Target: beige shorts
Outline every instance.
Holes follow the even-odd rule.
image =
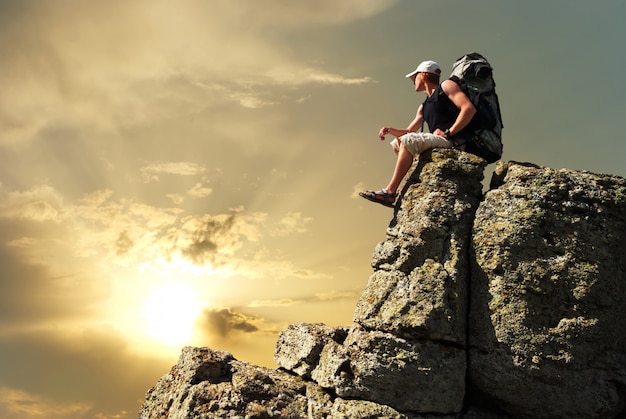
[[[433,148],[454,148],[454,143],[440,136],[435,135],[431,133],[425,133],[420,132],[416,133],[409,133],[395,139],[390,143],[395,152],[397,153],[399,149],[398,139],[404,144],[407,149],[413,156],[418,155],[427,150]]]

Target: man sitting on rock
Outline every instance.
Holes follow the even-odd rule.
[[[412,165],[414,157],[431,148],[448,148],[457,147],[462,149],[464,143],[471,137],[464,130],[477,111],[469,99],[461,90],[458,84],[448,79],[439,85],[439,79],[441,72],[438,64],[433,61],[422,61],[415,70],[405,76],[414,83],[416,92],[424,92],[428,98],[418,107],[416,116],[406,129],[400,129],[389,127],[382,127],[379,133],[379,138],[385,141],[385,135],[389,134],[397,137],[390,143],[398,156],[393,175],[388,185],[379,191],[368,190],[358,194],[371,201],[390,207],[394,207],[397,194],[397,190],[402,180]],[[423,125],[424,120],[432,133],[417,132]]]

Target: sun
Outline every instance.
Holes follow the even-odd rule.
[[[146,298],[143,306],[142,313],[146,326],[146,333],[163,344],[174,346],[182,344],[188,341],[192,338],[194,322],[202,308],[196,297],[192,287],[182,282],[168,282],[153,290]]]

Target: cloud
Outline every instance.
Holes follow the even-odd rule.
[[[111,280],[103,280],[112,269],[136,268],[143,272],[166,273],[183,272],[227,278],[234,275],[256,280],[271,278],[277,281],[329,279],[329,275],[300,266],[285,258],[283,250],[269,252],[263,237],[286,237],[307,232],[312,219],[299,212],[292,212],[272,217],[263,212],[247,212],[241,207],[231,209],[228,213],[208,214],[191,214],[182,208],[153,206],[132,199],[119,197],[110,189],[97,190],[70,204],[51,187],[35,187],[25,191],[2,191],[5,197],[10,197],[0,209],[0,216],[12,225],[16,219],[29,223],[41,223],[43,219],[55,221],[39,228],[32,236],[24,236],[26,224],[7,231],[3,241],[16,263],[4,265],[26,273],[31,265],[43,272],[46,286],[42,288],[38,285],[30,288],[42,291],[43,295],[56,295],[70,301],[82,294],[93,302],[104,296]],[[170,173],[201,173],[201,169],[192,165],[154,165],[151,170]],[[54,207],[54,216],[41,216],[48,214],[44,209],[38,216],[25,210],[33,202],[41,202],[41,208]],[[60,307],[52,309],[55,299],[51,299],[38,310],[28,309],[34,313],[43,313],[47,310],[65,311]],[[203,188],[198,185],[195,196],[201,197]],[[82,310],[87,310],[88,304],[79,304]],[[176,201],[182,202],[182,196],[175,196]],[[82,287],[68,286],[73,282]],[[23,294],[16,288],[16,295]]]
[[[315,297],[322,301],[329,301],[349,299],[356,299],[363,293],[360,291],[355,291],[331,291],[323,293],[317,293]]]
[[[289,307],[314,302],[324,302],[349,299],[350,300],[356,300],[362,293],[358,291],[330,291],[323,293],[317,293],[312,296],[308,296],[297,299],[287,298],[275,299],[253,300],[246,307],[253,308],[261,308],[270,307],[274,308]]]
[[[4,419],[22,419],[26,417],[34,419],[38,418],[45,419],[51,419],[73,417],[82,417],[91,410],[91,405],[83,402],[61,403],[50,400],[42,396],[7,387],[0,387],[0,413]]]
[[[318,279],[328,279],[332,277],[329,275],[324,274],[315,272],[311,270],[305,269],[299,269],[291,272],[292,275],[298,278],[307,280]]]
[[[270,278],[276,281],[311,280],[323,280],[332,279],[331,275],[326,274],[307,269],[300,268],[293,262],[280,257],[273,257],[271,252],[262,251],[250,258],[231,260],[231,264],[236,267],[236,273],[248,279],[262,281]]]
[[[95,261],[121,266],[143,266],[144,271],[159,263],[184,259],[199,267],[205,266],[218,270],[224,267],[250,278],[274,277],[278,280],[290,278],[309,279],[327,278],[327,276],[295,265],[291,262],[266,252],[260,240],[264,235],[282,237],[305,233],[313,219],[299,212],[292,212],[269,219],[268,214],[260,212],[246,212],[242,207],[234,208],[228,213],[208,214],[190,214],[182,208],[153,206],[127,198],[117,198],[111,189],[96,190],[73,203],[67,203],[61,195],[52,188],[44,185],[23,191],[0,191],[6,199],[0,206],[0,217],[10,222],[21,220],[28,222],[54,221],[54,228],[39,228],[35,236],[27,237],[16,228],[14,236],[6,236],[4,240],[25,263],[38,264],[52,276],[60,278],[75,275],[82,265]],[[151,170],[156,172],[195,173],[203,172],[197,166],[186,165],[154,165]],[[197,183],[193,189],[195,197],[205,197],[210,191]],[[182,196],[176,195],[171,198],[182,203]],[[75,258],[68,264],[68,258]]]
[[[117,263],[126,264],[131,262],[152,261],[162,258],[168,259],[182,257],[197,265],[208,264],[217,267],[227,263],[246,242],[257,240],[261,234],[258,223],[263,219],[263,215],[249,214],[191,215],[179,217],[183,210],[154,207],[130,201],[106,202],[94,207],[88,206],[79,206],[66,210],[74,215],[74,220],[92,221],[90,224],[82,223],[77,247],[87,254],[91,250],[108,249],[110,260]]]
[[[59,221],[58,217],[63,204],[63,196],[52,187],[46,184],[33,186],[24,191],[5,191],[0,183],[0,217],[12,219],[22,219],[40,222],[47,221]]]
[[[216,308],[214,309],[205,309],[201,315],[197,322],[198,327],[206,334],[216,336],[220,338],[228,338],[237,333],[252,333],[260,331],[259,326],[265,320],[256,316],[249,316],[245,314],[234,311],[230,308]]]
[[[324,84],[337,84],[354,85],[358,85],[375,82],[375,80],[369,77],[353,78],[347,78],[340,76],[336,74],[327,73],[323,73],[318,71],[311,71],[309,76],[306,79]]]
[[[179,253],[187,259],[198,265],[209,264],[217,266],[227,263],[237,250],[242,247],[244,241],[256,241],[261,235],[258,224],[266,217],[262,214],[249,214],[232,213],[230,214],[194,216],[184,217],[181,227],[170,235],[169,240],[172,244],[168,250],[169,254]]]
[[[115,243],[115,249],[116,249],[115,253],[118,255],[122,255],[126,254],[131,251],[135,244],[135,242],[129,235],[128,231],[121,231]]]
[[[290,307],[296,305],[302,304],[304,302],[301,300],[296,300],[289,298],[281,298],[283,299],[274,300],[270,299],[264,300],[254,300],[246,306],[252,308],[271,307]]]
[[[149,258],[155,258],[159,253],[159,240],[163,238],[171,228],[175,227],[183,210],[178,208],[162,208],[153,206],[127,199],[109,200],[110,194],[96,192],[74,205],[67,205],[63,211],[66,222],[67,233],[73,235],[76,256],[84,256],[101,253],[104,249],[108,255],[107,258],[115,263],[127,264],[133,261],[140,261]]]
[[[159,179],[159,175],[162,174],[184,176],[197,176],[206,173],[206,168],[198,164],[187,162],[155,162],[141,168],[140,171],[145,182],[158,181]]]
[[[185,200],[184,196],[183,196],[179,194],[166,194],[165,196],[170,199],[173,203],[177,205],[181,205]]]
[[[187,194],[192,197],[197,199],[206,197],[210,195],[213,191],[213,189],[206,186],[199,182],[192,187],[192,188],[187,191]]]
[[[286,2],[282,0],[270,0],[262,3],[249,3],[244,6],[236,3],[231,3],[227,6],[232,17],[257,27],[273,27],[277,26],[291,27],[337,25],[366,18],[379,13],[388,8],[398,0],[383,0],[375,2],[365,2],[358,0],[346,0],[339,2],[331,0],[320,0],[313,2]]]
[[[306,225],[313,221],[313,218],[303,216],[303,214],[299,212],[294,213],[287,213],[278,223],[273,230],[271,234],[275,236],[285,236],[290,235],[296,233],[304,233],[308,231]]]
[[[369,76],[351,77],[323,68],[323,64],[308,62],[292,52],[265,40],[269,34],[304,26],[336,25],[372,16],[390,6],[394,1],[363,2],[359,0],[333,1],[328,0],[307,4],[278,1],[240,4],[232,1],[188,1],[182,6],[171,1],[146,4],[114,0],[106,2],[85,2],[70,0],[40,3],[25,0],[4,8],[0,21],[0,54],[3,58],[3,75],[0,79],[0,120],[4,128],[3,142],[21,141],[40,135],[49,126],[68,126],[115,134],[126,128],[187,114],[233,102],[252,109],[281,103],[289,89],[310,84],[356,85],[374,82]],[[286,87],[286,91],[269,93],[280,86]],[[298,101],[303,95],[298,94],[289,100]]]
[[[155,162],[145,166],[140,169],[141,177],[145,183],[158,182],[161,180],[161,175],[181,176],[192,177],[202,177],[201,181],[195,183],[192,187],[187,190],[186,194],[195,199],[204,198],[212,194],[213,189],[205,185],[206,181],[206,176],[209,171],[206,167],[192,162]],[[179,194],[167,194],[166,197],[170,198],[175,203],[179,205],[184,202],[184,197]],[[222,171],[218,168],[213,168],[210,175],[218,177],[222,175]]]
[[[115,200],[109,199],[110,195],[97,193],[86,198],[78,205],[68,206],[64,209],[69,226],[78,229],[73,232],[77,246],[83,255],[107,249],[111,261],[122,264],[150,262],[161,258],[170,259],[181,257],[197,265],[210,265],[218,267],[236,260],[236,254],[245,244],[258,241],[263,234],[262,228],[268,215],[261,213],[247,213],[241,209],[234,209],[230,213],[213,215],[209,214],[186,215],[184,209],[174,208],[160,208],[125,199]],[[197,188],[195,196],[200,197],[209,192],[202,188]]]

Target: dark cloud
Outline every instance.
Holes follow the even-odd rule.
[[[229,308],[221,308],[217,309],[208,309],[204,310],[197,324],[203,332],[209,335],[217,336],[221,338],[229,338],[234,332],[251,333],[259,331],[258,324],[264,320],[255,316],[249,316],[245,314],[233,311]]]
[[[210,236],[204,237],[194,237],[194,242],[182,250],[182,254],[196,264],[202,265],[206,261],[214,262],[215,258],[214,256],[219,247],[215,241],[214,242]]]
[[[236,235],[232,234],[232,230],[235,225],[237,218],[237,214],[232,214],[223,218],[205,217],[197,221],[191,226],[196,228],[191,233],[191,243],[181,250],[182,255],[189,259],[194,263],[200,265],[208,262],[214,265],[218,265],[217,253],[222,249],[221,244],[228,246],[230,242],[234,239]]]
[[[134,242],[127,231],[122,231],[119,235],[115,243],[115,247],[117,255],[123,255],[130,251],[134,245]]]

